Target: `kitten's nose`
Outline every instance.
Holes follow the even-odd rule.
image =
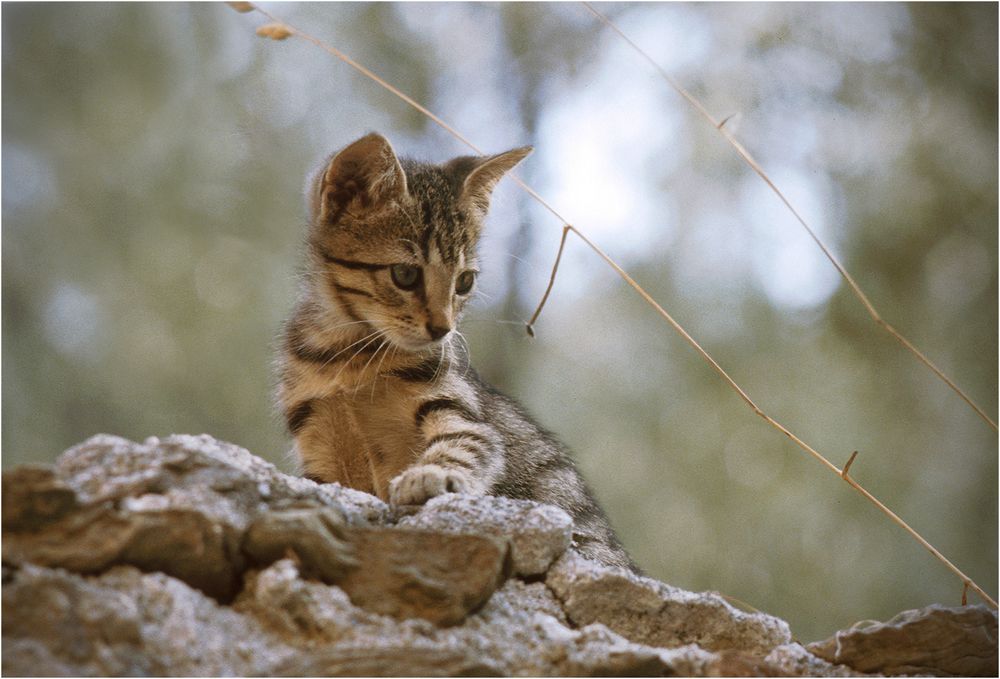
[[[426,329],[431,339],[436,340],[440,339],[446,335],[451,331],[451,328],[446,326],[436,326],[429,322],[426,325]]]

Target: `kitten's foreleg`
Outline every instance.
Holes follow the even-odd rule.
[[[406,469],[390,482],[389,495],[391,504],[421,504],[432,497],[449,492],[485,495],[503,471],[503,441],[494,427],[480,421],[473,408],[459,399],[446,397],[423,402],[415,414],[419,431],[425,446],[414,465]]]

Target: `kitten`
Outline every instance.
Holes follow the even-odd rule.
[[[493,188],[500,178],[533,150],[527,147],[485,157],[459,157],[439,166],[398,159],[386,138],[371,133],[334,154],[312,179],[307,194],[310,217],[306,270],[298,303],[286,325],[280,361],[279,401],[306,476],[320,482],[335,482],[376,495],[394,505],[418,504],[443,493],[489,494],[549,503],[565,509],[574,520],[574,545],[582,554],[606,564],[637,570],[562,445],[538,426],[512,401],[481,380],[455,342],[453,331],[473,289],[478,271],[476,249]]]

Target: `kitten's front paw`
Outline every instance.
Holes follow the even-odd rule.
[[[446,493],[462,493],[475,492],[477,484],[466,472],[431,464],[410,467],[389,482],[389,501],[393,505],[422,504],[432,497]]]

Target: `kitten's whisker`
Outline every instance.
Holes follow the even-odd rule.
[[[385,345],[385,343],[383,342],[376,346],[375,351],[371,353],[368,359],[361,368],[357,370],[357,377],[355,387],[355,395],[361,383],[364,380],[365,374],[370,364]]]
[[[343,328],[354,325],[370,325],[369,321],[365,320],[360,321],[351,321],[340,323],[328,328],[324,327],[323,330],[327,332],[331,332],[343,329]],[[373,331],[377,331],[374,328]]]
[[[356,396],[357,393],[365,376],[365,374],[369,366],[381,350],[388,346],[388,342],[384,342],[379,345],[359,372],[353,395]],[[377,375],[377,370],[376,375],[372,377],[373,389],[374,392],[374,385]]]
[[[530,266],[529,262],[523,258],[508,251],[501,251],[501,253],[518,261],[526,265],[526,266]]]
[[[516,321],[500,319],[466,317],[463,322],[478,322],[482,323],[484,322],[502,324],[507,324],[516,325],[522,328],[524,327],[524,321]]]
[[[358,321],[351,321],[340,323],[328,329],[331,330],[335,330],[344,327],[352,325],[364,324],[368,324],[370,322],[366,320],[362,320]]]
[[[456,330],[455,335],[460,341],[464,348],[465,356],[464,363],[465,361],[465,369],[463,373],[463,378],[467,376],[468,372],[471,367],[471,349],[467,339],[462,332]]]
[[[390,355],[390,351],[394,354],[398,347],[390,342],[385,343],[386,350],[376,367],[375,375],[376,379],[381,373],[382,366],[386,359]]]
[[[376,337],[380,334],[382,334],[382,330],[375,330],[375,331],[350,344],[339,351],[324,362],[320,368],[324,368],[339,356],[351,348],[371,337]],[[357,353],[345,362],[345,367],[360,351],[364,349],[365,344]]]
[[[375,373],[372,379],[372,386],[370,398],[370,402],[374,404],[374,392],[378,382],[378,378],[380,377],[382,365],[385,360],[389,355],[391,348],[393,355],[398,347],[388,342],[384,346],[386,349],[375,370]]]
[[[348,367],[355,357],[356,357],[372,343],[378,340],[385,333],[382,331],[376,331],[373,337],[356,351],[349,359],[345,361],[343,365],[333,378],[332,382],[336,384],[341,374]]]
[[[454,330],[452,335],[449,339],[449,344],[453,346],[452,338],[457,339],[459,343],[459,348],[462,348],[465,352],[467,358],[470,355],[468,349],[468,344],[465,337],[458,329]]]
[[[392,349],[392,355],[389,362],[390,363],[390,370],[394,369],[391,366],[393,366],[395,361],[396,361],[399,348],[397,345],[394,345]]]
[[[432,377],[431,382],[436,382],[439,372],[444,364],[445,352],[442,345],[439,355],[439,361],[437,366],[434,372]]]

